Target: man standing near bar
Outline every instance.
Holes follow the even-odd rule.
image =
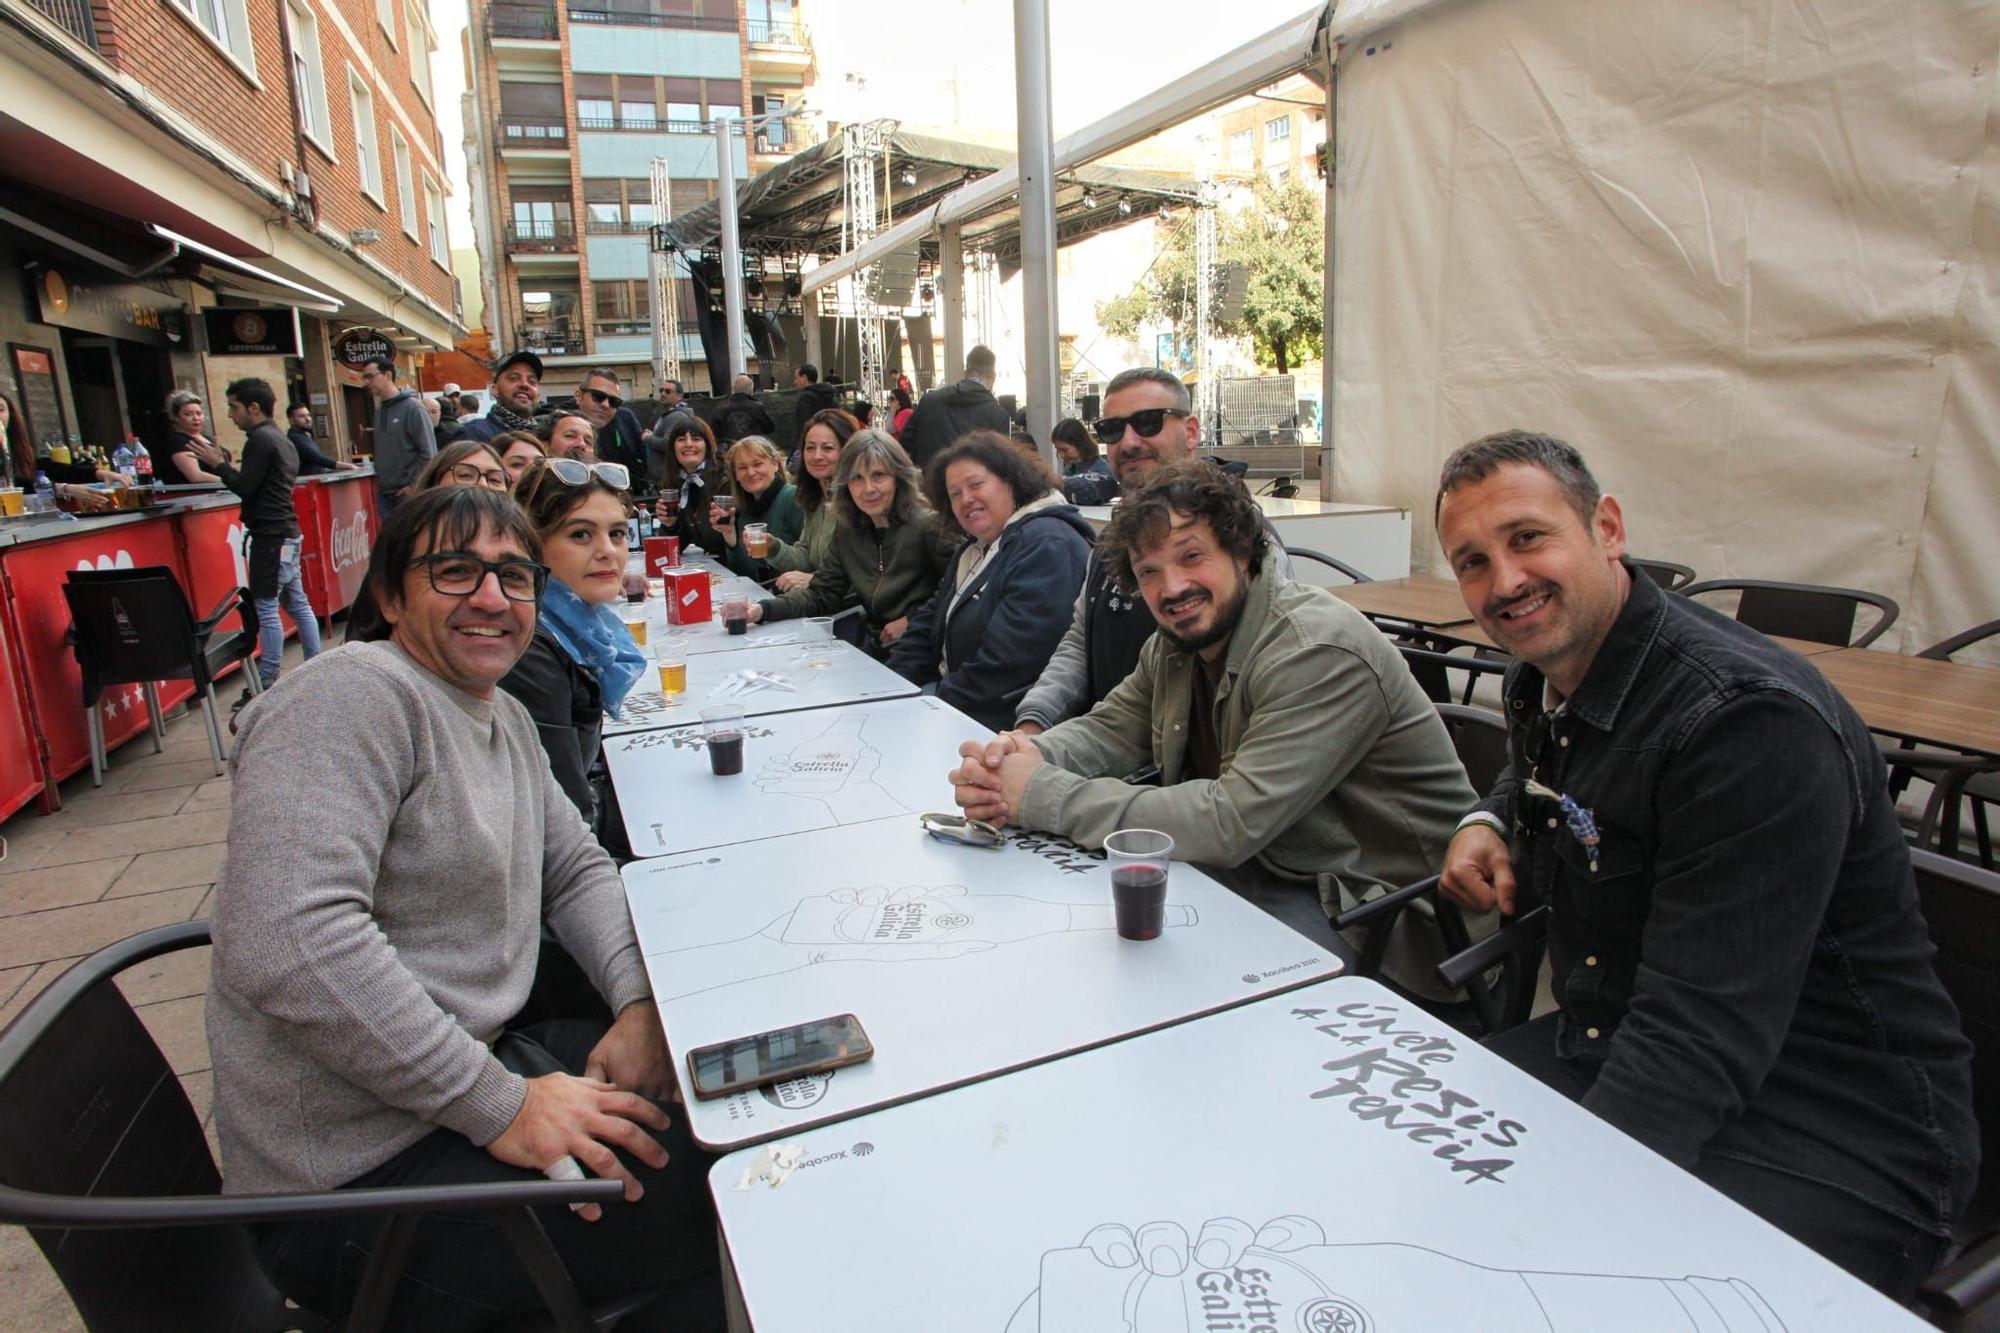
[[[363,382],[377,403],[373,453],[380,513],[384,519],[411,490],[436,450],[436,439],[429,411],[417,392],[399,387],[395,363],[384,356],[369,363],[362,371]]]
[[[241,498],[241,520],[244,528],[249,585],[260,627],[258,673],[264,689],[275,683],[281,670],[285,635],[279,612],[280,601],[297,626],[303,658],[310,659],[320,653],[319,625],[301,584],[301,538],[292,497],[298,466],[296,450],[274,421],[275,395],[267,381],[248,377],[229,384],[225,390],[228,417],[247,436],[239,464],[232,464],[214,442],[203,439],[190,442],[191,452]],[[233,707],[240,710],[252,696],[247,686]]]
[[[485,415],[463,423],[459,438],[489,442],[501,434],[513,431],[535,433],[537,426],[535,415],[541,397],[540,386],[544,367],[539,357],[529,351],[515,351],[497,364],[491,387],[491,405]]]
[[[1510,430],[1465,445],[1444,464],[1435,505],[1440,542],[1477,624],[1518,659],[1502,685],[1511,763],[1488,798],[1462,822],[1443,864],[1442,891],[1474,910],[1545,904],[1556,1012],[1486,1040],[1488,1047],[1892,1297],[1904,1300],[1942,1255],[1977,1180],[1980,1143],[1971,1108],[1971,1050],[1938,977],[1882,758],[1863,721],[1810,663],[1743,625],[1660,588],[1626,564],[1622,512],[1565,442]]]

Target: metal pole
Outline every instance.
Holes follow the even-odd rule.
[[[962,371],[965,353],[965,268],[960,224],[950,223],[940,228],[938,277],[943,344],[943,364],[935,369],[936,383],[953,384]]]
[[[1326,83],[1326,178],[1324,208],[1324,234],[1322,394],[1319,426],[1321,434],[1319,497],[1328,502],[1334,498],[1334,482],[1336,402],[1336,336],[1337,318],[1335,254],[1336,250],[1335,215],[1338,156],[1337,147],[1337,86],[1339,74],[1337,48],[1330,44],[1327,51],[1328,75]]]
[[[1054,150],[1052,129],[1050,51],[1047,0],[1014,0],[1017,98],[1017,146],[1028,412],[1028,424],[1046,464],[1058,468],[1050,432],[1057,419],[1059,371],[1057,312]]]
[[[725,307],[728,369],[732,378],[745,373],[746,365],[743,346],[745,336],[743,263],[740,247],[732,137],[733,120],[717,119],[714,123],[718,161],[717,168],[721,255]],[[711,391],[720,397],[731,390],[721,386],[711,386]]]

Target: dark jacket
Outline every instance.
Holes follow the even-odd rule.
[[[1011,427],[1009,416],[983,381],[968,377],[957,384],[932,390],[919,401],[904,428],[900,443],[921,472],[933,455],[974,429],[990,429],[1007,436]]]
[[[1062,484],[1064,496],[1076,505],[1093,505],[1108,504],[1120,489],[1107,460],[1101,456],[1065,468]]]
[[[959,595],[956,572],[970,542],[963,543],[927,607],[912,617],[909,630],[892,648],[887,665],[916,684],[938,683],[937,695],[992,730],[1012,727],[1017,704],[1040,674],[1066,629],[1066,616],[1081,586],[1094,538],[1093,530],[1071,505],[1060,504],[1023,515],[1002,532],[996,552]]]
[[[520,701],[533,718],[556,780],[590,826],[597,829],[598,817],[590,776],[600,757],[603,714],[601,689],[597,681],[574,660],[545,628],[538,627],[529,647],[512,670],[499,683],[501,688]]]
[[[298,461],[298,476],[323,474],[339,470],[338,462],[320,451],[310,430],[293,428],[286,431],[286,437],[293,445]]]
[[[789,544],[799,541],[804,528],[805,514],[797,499],[796,486],[784,480],[781,473],[761,496],[747,497],[739,503],[735,526],[739,540],[733,547],[723,543],[723,550],[717,553],[728,568],[747,577],[762,580],[771,578],[772,569],[767,562],[749,556],[741,535],[751,523],[764,523],[777,542]]]
[[[1748,628],[1632,575],[1630,596],[1578,688],[1555,713],[1546,713],[1543,675],[1518,662],[1503,682],[1511,763],[1483,808],[1511,828],[1520,891],[1552,906],[1549,948],[1559,1017],[1555,1054],[1596,1076],[1585,1106],[1686,1169],[1705,1155],[1741,1160],[1828,1185],[1934,1234],[1947,1236],[1976,1179],[1980,1145],[1971,1112],[1970,1047],[1938,977],[1877,744],[1857,714],[1809,662]],[[1587,849],[1551,798],[1526,793],[1529,776],[1593,813],[1599,843]]]
[[[621,406],[615,411],[612,421],[597,432],[595,451],[599,460],[625,464],[634,479],[634,489],[642,489],[641,483],[648,477],[647,451],[642,441],[643,428],[636,414],[629,407]]]
[[[288,538],[300,536],[293,501],[293,489],[298,467],[296,450],[274,423],[264,422],[248,432],[240,467],[225,461],[215,467],[224,484],[242,499],[241,520],[246,531],[255,536]]]
[[[767,622],[798,617],[830,616],[855,603],[863,607],[868,630],[876,632],[891,621],[919,613],[949,567],[955,543],[941,531],[934,514],[925,508],[908,521],[889,529],[858,529],[837,517],[826,560],[816,569],[811,584],[763,603]]]
[[[825,380],[808,386],[798,392],[787,451],[802,448],[804,428],[811,417],[822,410],[838,408],[840,404],[840,394],[838,388]]]
[[[725,446],[750,435],[760,435],[770,439],[776,433],[775,421],[766,407],[754,394],[733,393],[713,407],[710,421],[719,445]]]

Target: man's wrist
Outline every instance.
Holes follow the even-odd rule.
[[[1506,825],[1497,815],[1485,810],[1475,810],[1461,819],[1454,829],[1454,835],[1474,825],[1482,825],[1491,829],[1505,839],[1508,832]]]

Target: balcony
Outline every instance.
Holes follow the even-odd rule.
[[[701,134],[710,132],[710,127],[705,122],[685,120],[663,120],[656,117],[610,117],[577,115],[576,124],[578,131],[605,131],[642,133]]]
[[[736,31],[736,20],[727,17],[630,11],[606,7],[582,7],[570,6],[568,14],[571,23],[598,26],[625,26],[669,28],[697,31],[732,32]]]
[[[540,324],[524,325],[519,331],[519,342],[522,347],[542,355],[557,355],[580,354],[585,350],[580,327],[575,326],[569,320],[558,320]]]
[[[97,43],[93,20],[87,0],[29,0],[33,6],[79,41],[95,51]]]
[[[751,152],[760,157],[784,157],[800,151],[811,144],[808,118],[800,116],[767,121],[757,127],[751,142]]]
[[[748,43],[748,65],[751,76],[797,76],[809,71],[814,64],[814,54],[809,32],[803,23],[750,19],[745,24]]]
[[[495,123],[499,149],[505,155],[517,158],[567,159],[569,152],[569,132],[565,121],[559,118],[513,116],[503,113]]]
[[[510,222],[505,227],[504,246],[510,254],[533,253],[551,254],[558,253],[574,255],[577,247],[575,226],[569,221],[536,221],[532,222]]]
[[[748,41],[754,46],[766,46],[783,47],[801,50],[810,50],[811,46],[808,32],[804,25],[792,22],[775,22],[764,20],[748,20],[746,25]]]
[[[557,13],[553,5],[541,5],[510,3],[495,3],[489,8],[487,30],[490,37],[513,40],[554,42],[559,40]]]
[[[612,218],[589,217],[586,221],[586,234],[594,236],[601,235],[622,235],[645,234],[649,232],[652,225],[650,221],[642,221],[626,217]]]

